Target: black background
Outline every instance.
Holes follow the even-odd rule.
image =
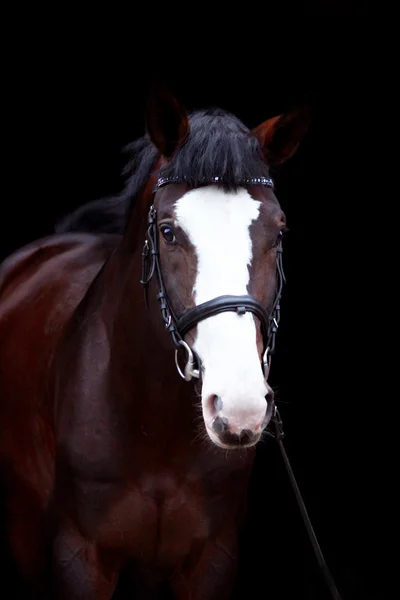
[[[382,599],[380,587],[386,574],[378,565],[380,521],[376,513],[380,482],[376,434],[372,433],[377,394],[369,355],[373,325],[365,297],[376,283],[378,254],[367,250],[370,215],[359,171],[364,170],[362,179],[369,178],[368,141],[360,136],[370,96],[365,74],[369,67],[352,34],[332,28],[310,44],[281,42],[280,52],[256,53],[258,60],[234,57],[227,46],[217,58],[198,57],[170,54],[163,70],[155,59],[138,60],[139,41],[132,42],[132,63],[124,57],[110,58],[107,47],[88,46],[87,51],[74,54],[70,48],[54,54],[49,47],[32,55],[27,50],[18,69],[10,64],[3,125],[7,169],[2,202],[3,217],[0,223],[2,257],[30,240],[51,233],[55,219],[84,202],[121,190],[122,146],[144,133],[144,108],[148,86],[162,70],[163,78],[191,109],[217,105],[230,110],[251,127],[309,97],[316,111],[313,124],[298,152],[276,175],[277,195],[287,215],[289,230],[284,242],[284,266],[288,282],[284,290],[281,325],[271,377],[277,393],[286,433],[286,447],[322,548],[344,599]],[[251,489],[251,510],[239,583],[242,597],[328,599],[276,446],[272,441],[261,446]]]

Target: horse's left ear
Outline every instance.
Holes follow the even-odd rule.
[[[305,103],[294,110],[269,119],[258,126],[252,132],[259,140],[263,149],[268,164],[272,165],[281,164],[291,157],[296,151],[300,143],[307,131],[312,120],[312,115],[311,106]]]
[[[189,126],[188,115],[186,109],[179,99],[175,97],[166,85],[159,83],[153,86],[148,98],[146,114],[146,129],[152,142],[164,157],[170,158],[176,149],[182,144],[189,132]]]

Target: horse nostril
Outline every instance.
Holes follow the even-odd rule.
[[[208,396],[206,403],[207,408],[211,415],[215,416],[221,411],[223,407],[223,403],[222,399],[218,396],[214,394]]]
[[[218,396],[215,396],[214,401],[214,405],[216,412],[220,412],[221,411],[223,407],[223,403],[222,399]]]
[[[266,397],[267,405],[266,413],[265,414],[261,427],[262,430],[264,430],[270,421],[272,417],[274,410],[274,394],[272,393],[268,393]]]
[[[274,393],[271,391],[266,394],[265,399],[266,400],[268,404],[272,403],[274,399]]]

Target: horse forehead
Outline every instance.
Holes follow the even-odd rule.
[[[174,209],[176,222],[185,232],[194,245],[215,243],[226,239],[237,240],[244,236],[250,240],[250,225],[260,218],[261,202],[253,198],[247,190],[243,188],[235,191],[226,191],[215,186],[211,186],[188,191],[175,202]]]

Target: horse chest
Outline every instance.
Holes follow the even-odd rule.
[[[85,511],[83,526],[90,537],[94,537],[99,545],[105,548],[121,550],[136,561],[157,563],[161,568],[174,568],[196,547],[208,538],[212,525],[212,521],[207,513],[207,508],[201,496],[194,490],[192,485],[186,483],[179,485],[168,476],[152,478],[148,476],[140,482],[125,489],[104,491],[104,496],[102,500],[100,489],[94,490],[92,494],[87,494],[87,499],[96,497],[97,509],[93,511],[93,501],[86,503],[88,508],[91,504],[92,512]]]

